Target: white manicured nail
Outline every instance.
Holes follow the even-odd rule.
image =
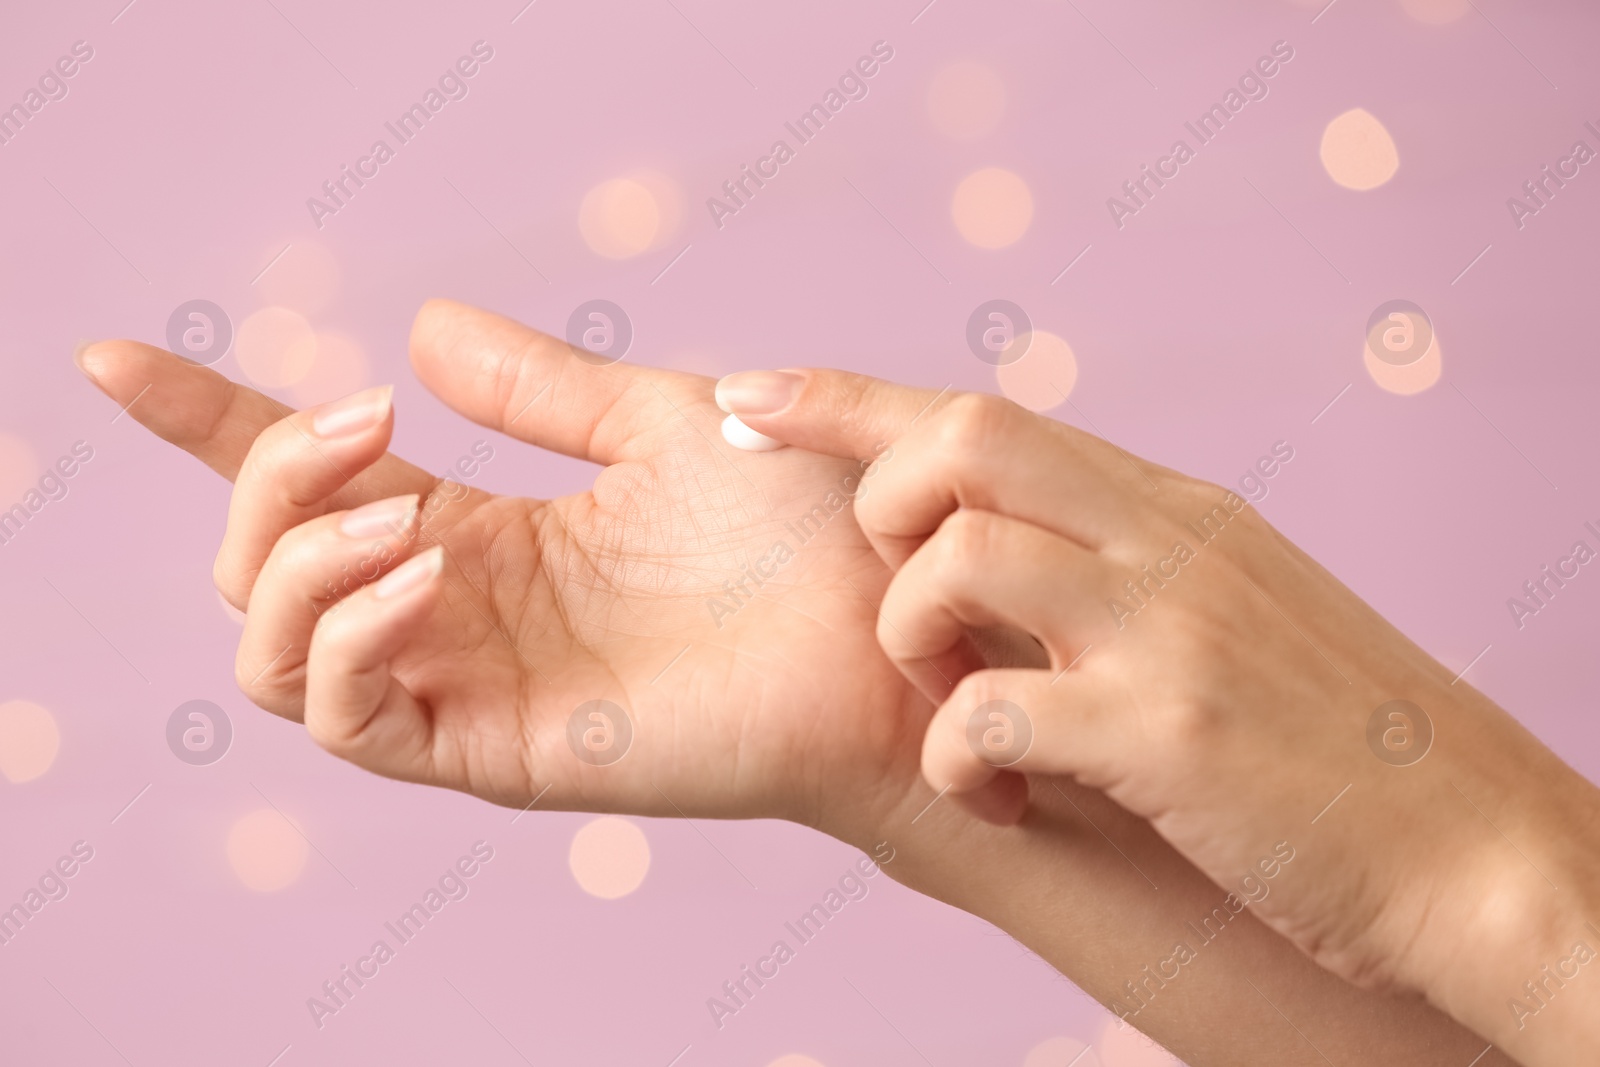
[[[737,415],[729,414],[721,424],[722,437],[731,445],[742,450],[756,452],[773,451],[785,447],[785,443],[755,431],[742,422]]]

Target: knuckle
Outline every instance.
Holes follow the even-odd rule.
[[[241,574],[226,553],[219,552],[213,561],[212,576],[213,585],[226,601],[237,610],[243,611],[247,609],[253,576]]]
[[[271,484],[282,471],[290,442],[299,436],[291,421],[295,416],[289,416],[272,423],[260,432],[252,442],[241,465],[238,482],[248,488]]]
[[[310,411],[304,411],[279,420],[262,431],[252,443],[238,474],[235,492],[265,497],[295,508],[306,508],[323,498],[315,477],[306,477],[317,468],[309,465],[325,461],[310,443],[299,423],[309,428]]]
[[[329,541],[311,522],[290,529],[281,535],[268,554],[268,561],[262,572],[272,571],[268,580],[291,580],[299,584],[311,585],[323,566]]]
[[[258,668],[253,668],[247,664],[242,645],[236,652],[234,667],[234,681],[239,690],[248,697],[253,699],[257,684],[256,679]]]
[[[967,675],[958,682],[948,700],[960,717],[960,721],[964,725],[966,715],[981,705],[995,700],[1008,699],[1008,687],[1004,684],[1003,676],[992,670],[980,670]]]
[[[960,457],[981,453],[994,446],[1014,424],[1019,408],[1008,400],[986,394],[970,393],[956,397],[943,409],[936,434],[937,446],[948,455]]]
[[[1229,506],[1228,501],[1242,500],[1230,489],[1214,482],[1187,478],[1178,499],[1182,500],[1186,513],[1184,519],[1196,520],[1202,517],[1208,517],[1225,522],[1237,513]]]
[[[947,516],[930,542],[930,572],[935,581],[945,584],[959,581],[968,576],[975,565],[989,556],[996,536],[995,524],[992,517],[986,513],[969,509],[960,509]]]
[[[1186,609],[1172,613],[1162,629],[1161,639],[1170,660],[1187,676],[1195,680],[1198,687],[1212,684],[1219,664],[1232,662],[1232,656],[1225,637],[1234,637],[1231,629],[1221,630],[1210,611],[1202,607],[1200,615]]]
[[[853,514],[858,525],[868,534],[885,529],[884,521],[890,517],[882,508],[883,494],[875,490],[870,479],[873,475],[868,473],[867,478],[862,480],[852,501]]]
[[[340,729],[338,717],[327,713],[328,709],[322,703],[308,699],[305,706],[304,723],[307,732],[313,742],[331,754],[347,759],[350,752],[350,739],[344,731]]]
[[[1031,747],[1035,728],[1028,708],[1021,701],[1024,696],[999,673],[991,671],[980,671],[966,677],[956,687],[941,709],[941,728],[953,742],[965,748],[981,763],[1004,766],[1019,761]]]
[[[359,623],[352,620],[352,613],[347,610],[353,602],[346,600],[334,605],[320,615],[313,628],[308,659],[316,659],[324,666],[342,661],[346,652],[358,635]]]
[[[880,612],[875,629],[875,637],[881,649],[893,660],[901,658],[905,651],[900,633],[891,622],[887,612]]]
[[[247,654],[245,645],[241,643],[235,657],[234,670],[235,683],[241,692],[254,703],[268,710],[277,710],[287,692],[293,688],[292,678],[285,672],[284,663],[289,658],[281,653],[278,659],[261,662]]]
[[[1193,758],[1195,754],[1211,748],[1222,727],[1223,716],[1215,704],[1197,697],[1188,697],[1174,700],[1162,709],[1160,733],[1173,751],[1187,754],[1188,758]]]
[[[501,356],[491,367],[489,396],[496,397],[503,421],[508,425],[539,391],[551,385],[550,366],[565,367],[566,363],[553,357],[572,354],[573,346],[541,334],[535,334]],[[560,345],[566,352],[553,351],[552,347]],[[540,374],[547,376],[544,381],[533,381]]]
[[[1231,494],[1231,490],[1215,482],[1202,479],[1188,479],[1191,500],[1196,506],[1215,505]]]
[[[894,397],[894,387],[889,383],[834,370],[818,369],[808,371],[801,403],[821,417],[835,421],[849,437],[864,436],[875,424],[875,413],[888,408]]]

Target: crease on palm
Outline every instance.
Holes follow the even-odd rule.
[[[687,738],[727,755],[722,777],[734,791],[747,773],[747,751],[776,740],[797,756],[817,722],[763,723],[751,712],[766,704],[801,705],[830,663],[817,661],[819,633],[836,649],[873,649],[873,608],[856,590],[879,584],[870,573],[884,568],[848,515],[841,517],[846,543],[813,550],[775,594],[721,632],[710,633],[704,598],[776,537],[785,505],[825,493],[844,464],[821,457],[789,456],[757,486],[692,430],[680,429],[647,460],[622,461],[601,469],[591,490],[548,501],[472,492],[440,509],[440,520],[422,535],[444,543],[454,574],[438,620],[404,655],[395,672],[429,704],[434,725],[456,735],[451,743],[469,776],[482,775],[489,750],[515,744],[525,753],[526,784],[483,783],[486,793],[534,793],[562,775],[564,706],[611,685],[628,708],[672,711],[653,738],[659,758],[674,759]],[[701,657],[673,687],[654,691],[653,676],[679,651],[680,640],[701,645]],[[746,696],[745,707],[717,708],[734,691]]]

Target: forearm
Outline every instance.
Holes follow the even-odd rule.
[[[1020,826],[1001,829],[976,821],[945,800],[917,816],[932,795],[916,789],[898,809],[875,821],[873,842],[889,840],[897,858],[886,870],[905,885],[995,922],[1097,999],[1195,1067],[1383,1062],[1464,1067],[1489,1043],[1422,1002],[1357,989],[1319,968],[1251,915],[1248,906],[1233,915],[1223,903],[1227,894],[1184,860],[1147,825],[1101,795],[1064,780],[1035,778],[1030,813]],[[1475,1061],[1474,1067],[1511,1064],[1495,1049]],[[1177,964],[1179,944],[1188,948],[1188,961]]]

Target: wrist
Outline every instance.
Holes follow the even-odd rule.
[[[926,792],[923,805],[931,796],[919,773],[922,738],[931,710],[920,696],[908,689],[895,702],[885,701],[874,714],[861,716],[849,745],[820,745],[815,759],[795,761],[795,773],[787,790],[784,817],[822,832],[871,855],[875,846],[903,829],[908,822],[903,810]]]
[[[1480,783],[1473,799],[1485,831],[1479,835],[1473,876],[1457,889],[1475,900],[1469,919],[1448,951],[1434,951],[1422,983],[1430,1000],[1527,1065],[1600,1062],[1600,791],[1550,755],[1546,767],[1523,768],[1498,791],[1493,782]]]
[[[918,819],[937,794],[922,779],[920,761],[924,735],[935,708],[907,685],[897,699],[884,702],[895,709],[888,715],[879,714],[861,723],[862,736],[852,749],[868,757],[858,765],[845,766],[838,753],[828,753],[810,775],[803,775],[792,821],[802,822],[869,853],[873,846],[897,836],[906,837],[914,819],[919,826],[928,819]],[[990,667],[1048,667],[1048,657],[1032,636],[1006,627],[986,627],[973,632],[975,642]],[[855,782],[855,789],[842,789],[840,782]],[[972,821],[961,815],[957,822]]]

